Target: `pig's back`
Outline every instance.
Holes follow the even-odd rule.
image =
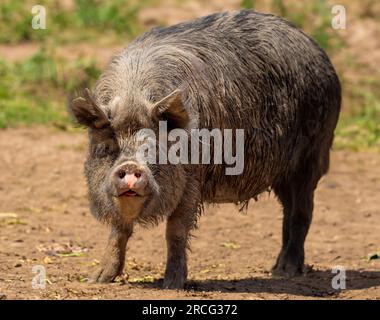
[[[131,46],[151,53],[152,57],[157,56],[156,71],[164,85],[159,89],[165,89],[165,94],[179,87],[189,87],[195,104],[195,95],[199,95],[196,107],[200,115],[199,126],[214,128],[219,127],[271,129],[275,120],[282,130],[290,129],[299,114],[306,115],[308,119],[322,123],[328,115],[333,105],[326,104],[327,99],[338,103],[340,88],[339,81],[328,57],[312,39],[286,21],[278,17],[249,10],[242,10],[215,14],[166,28],[157,28],[136,39]],[[165,64],[165,58],[172,63]]]

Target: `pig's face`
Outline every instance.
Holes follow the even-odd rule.
[[[181,102],[180,92],[176,91],[155,104],[149,102],[133,100],[129,101],[129,105],[120,102],[106,106],[99,106],[90,95],[88,90],[84,98],[78,98],[74,100],[70,107],[73,114],[78,122],[89,128],[89,153],[85,166],[85,174],[87,178],[92,212],[101,220],[128,223],[136,220],[153,221],[161,215],[168,214],[175,208],[181,197],[185,182],[185,175],[181,166],[166,164],[149,164],[141,162],[139,155],[142,145],[146,140],[141,139],[141,129],[151,129],[153,133],[157,131],[159,120],[166,120],[170,123],[170,127],[185,127],[189,120],[188,116]]]
[[[145,164],[139,163],[137,157],[138,148],[141,144],[136,139],[136,135],[139,129],[150,127],[148,121],[141,121],[149,119],[141,115],[132,119],[128,117],[122,120],[118,115],[110,121],[114,123],[104,128],[95,129],[93,128],[89,129],[90,145],[90,152],[85,165],[85,170],[90,190],[90,196],[102,193],[107,196],[106,201],[112,202],[115,211],[121,213],[124,218],[129,221],[137,217],[141,211],[143,206],[147,199],[157,193],[157,183],[152,173],[152,168]],[[128,123],[134,124],[128,127]]]

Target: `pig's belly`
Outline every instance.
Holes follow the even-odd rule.
[[[208,196],[209,197],[205,197],[204,201],[208,203],[237,203],[251,199],[256,197],[261,193],[267,191],[268,191],[268,187],[262,187],[262,188],[255,190],[247,190],[247,192],[242,192],[238,193],[234,190],[226,188],[217,188],[213,194]]]

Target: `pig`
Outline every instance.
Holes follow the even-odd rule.
[[[79,125],[88,128],[89,150],[84,169],[89,191],[90,210],[98,220],[108,225],[111,231],[104,255],[97,271],[91,278],[92,282],[110,282],[123,272],[127,244],[135,225],[152,226],[166,220],[167,262],[162,287],[169,289],[183,289],[187,278],[187,252],[191,233],[195,228],[205,205],[215,203],[233,203],[245,207],[249,200],[269,190],[273,190],[283,208],[282,246],[272,272],[274,276],[291,277],[304,273],[304,243],[312,218],[314,192],[321,177],[328,172],[330,150],[341,106],[341,87],[339,79],[327,55],[314,40],[283,18],[248,10],[239,10],[214,14],[165,28],[155,28],[138,37],[119,53],[115,54],[96,83],[93,92],[87,89],[70,103],[69,110]],[[144,163],[137,158],[138,150],[144,142],[136,138],[141,130],[148,129],[158,135],[160,122],[165,122],[169,132],[180,129],[189,135],[192,129],[244,129],[244,141],[238,145],[244,149],[244,168],[240,174],[226,174],[226,163]]]

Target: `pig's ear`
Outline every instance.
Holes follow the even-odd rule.
[[[84,92],[84,97],[79,97],[73,100],[69,106],[69,110],[73,115],[79,124],[89,127],[93,128],[98,129],[106,127],[110,125],[109,119],[101,108],[97,105],[90,92],[89,89],[86,88]]]
[[[188,114],[183,104],[181,95],[181,90],[178,89],[173,92],[155,104],[152,109],[152,117],[154,121],[164,120],[168,121],[169,127],[174,128],[184,128],[188,123],[190,119]]]

